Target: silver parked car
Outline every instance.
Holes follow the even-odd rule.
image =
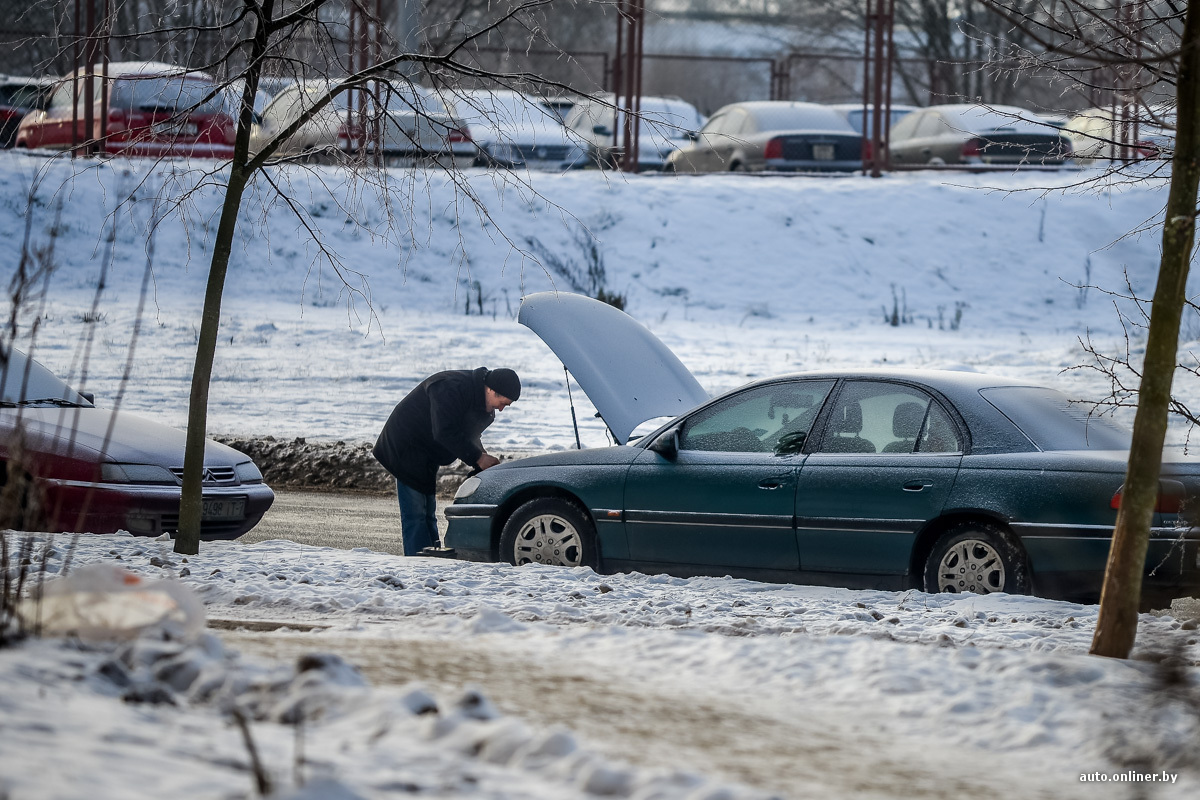
[[[425,163],[454,167],[468,166],[474,161],[476,149],[464,122],[449,112],[436,93],[415,84],[393,82],[377,84],[364,94],[367,99],[365,113],[357,114],[358,102],[351,92],[342,92],[288,137],[276,154],[280,157],[308,157],[320,160],[329,159],[338,154],[373,153],[376,145],[371,129],[375,119],[382,123],[379,138],[384,163],[389,166],[408,166]],[[293,84],[280,92],[263,111],[261,123],[252,134],[251,151],[256,153],[270,140],[296,122],[304,110],[313,106],[333,85],[331,81],[317,80]],[[382,107],[382,115],[375,110],[377,105]]]
[[[670,153],[688,144],[689,138],[703,127],[705,119],[693,105],[677,98],[643,96],[639,100],[637,149],[638,167],[642,170],[662,169]],[[604,167],[614,167],[622,157],[624,137],[623,131],[628,115],[623,110],[618,114],[615,95],[605,94],[577,102],[566,118],[565,125],[587,143],[589,163]]]
[[[553,171],[583,167],[587,164],[586,143],[563,126],[558,100],[541,100],[534,96],[511,90],[456,89],[442,92],[442,99],[457,117],[465,121],[478,151],[475,161],[476,166],[522,167]]]
[[[850,171],[860,168],[862,163],[862,137],[844,118],[829,107],[813,103],[776,101],[758,101],[732,104],[719,109],[688,145],[672,153],[666,167],[680,173],[731,171]]]
[[[1060,167],[1071,163],[1072,147],[1070,139],[1050,122],[1031,111],[1019,107],[957,104],[933,106],[918,110],[904,117],[891,130],[889,146],[890,161],[893,166],[916,165],[942,166],[947,165],[973,166]]]

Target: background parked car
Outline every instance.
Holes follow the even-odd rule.
[[[760,380],[711,399],[684,365],[646,328],[613,307],[580,295],[545,292],[525,296],[518,315],[559,357],[595,406],[617,443],[625,443],[644,421],[669,414],[675,418],[628,445],[547,454],[504,463],[466,480],[445,512],[449,525],[445,542],[462,558],[689,575],[731,575],[753,579],[892,590],[1027,594],[1095,601],[1102,583],[1128,457],[1129,432],[1051,389],[980,373],[891,369],[802,373]],[[1153,605],[1200,590],[1200,534],[1186,509],[1200,494],[1200,459],[1166,456],[1143,582],[1143,600]]]
[[[380,120],[383,161],[387,166],[408,166],[418,163],[440,163],[449,167],[463,167],[473,162],[476,150],[464,122],[449,112],[436,93],[415,84],[395,82],[388,84],[375,84],[365,95],[368,99],[364,118],[359,115],[357,93],[341,92],[289,137],[276,152],[278,157],[299,156],[327,159],[338,153],[373,152],[376,144],[371,135],[373,118]],[[318,80],[293,84],[280,91],[263,111],[261,123],[252,134],[251,151],[258,152],[267,142],[296,121],[305,110],[312,107],[333,85],[330,81]],[[383,104],[382,116],[374,110],[376,102]],[[350,111],[352,102],[356,111]]]
[[[1072,117],[1064,127],[1064,132],[1070,137],[1076,158],[1083,162],[1089,162],[1101,159],[1112,160],[1123,157],[1119,141],[1131,135],[1132,130],[1123,137],[1120,122],[1112,107],[1088,109]],[[1135,159],[1150,158],[1169,158],[1174,146],[1174,109],[1138,109],[1139,124],[1137,141],[1133,142],[1128,156]]]
[[[533,96],[510,90],[453,90],[443,92],[442,97],[458,118],[465,120],[478,151],[476,166],[526,167],[530,169],[561,170],[583,167],[587,164],[586,143],[562,125],[558,109],[547,105]]]
[[[864,117],[864,105],[860,103],[844,103],[842,104],[831,104],[830,107],[846,118],[850,125],[865,136],[870,137],[872,132],[867,129],[873,122],[873,105],[866,106],[866,113]],[[918,107],[909,105],[893,104],[890,108],[890,117],[889,130],[910,113],[918,109]]]
[[[227,158],[232,156],[235,130],[226,93],[206,73],[186,71],[179,67],[157,62],[116,62],[108,65],[107,121],[102,120],[100,66],[95,67],[93,137],[105,137],[101,148],[108,153],[138,156],[189,156]],[[29,113],[19,125],[16,143],[18,147],[66,149],[72,145],[72,119],[77,116],[76,142],[87,140],[84,94],[87,90],[83,70],[58,81],[46,109]],[[76,92],[79,100],[77,112],[75,108]]]
[[[677,98],[644,96],[639,99],[640,107],[638,134],[638,167],[643,170],[662,169],[670,153],[688,144],[688,136],[696,133],[704,125],[705,119],[693,105]],[[616,166],[623,152],[625,113],[614,108],[616,97],[610,93],[578,102],[566,118],[565,125],[587,143],[589,163],[604,167]]]
[[[978,165],[1060,167],[1069,163],[1072,155],[1071,141],[1065,134],[1032,111],[1012,106],[988,106],[959,104],[934,106],[915,111],[901,119],[891,130],[889,152],[892,165]]]
[[[12,348],[0,363],[0,483],[25,480],[24,509],[32,518],[28,527],[35,530],[107,533],[124,530],[137,535],[155,536],[177,529],[186,433],[127,413],[96,408],[91,397],[79,394],[39,363]],[[274,495],[250,457],[232,448],[207,440],[204,461],[202,539],[232,539],[251,529],[271,506]],[[12,474],[18,462],[21,473]]]
[[[861,137],[842,116],[827,106],[803,102],[757,101],[728,105],[716,111],[690,144],[672,153],[668,159],[667,168],[680,172],[756,171],[849,171],[862,167]]]
[[[46,108],[53,86],[52,82],[41,79],[11,76],[0,76],[0,147],[8,148],[14,145],[19,124],[29,112]]]

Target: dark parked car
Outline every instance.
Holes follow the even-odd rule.
[[[845,118],[829,107],[812,103],[777,101],[756,101],[728,105],[715,112],[700,131],[691,137],[694,141],[670,154],[665,169],[682,173],[734,171],[851,171],[862,167],[862,137]]]
[[[624,446],[569,451],[507,462],[466,480],[446,513],[449,523],[446,544],[459,557],[476,560],[753,578],[863,588],[987,593],[1000,591],[1094,600],[1101,584],[1126,465],[1128,432],[1051,389],[978,373],[903,370],[809,373],[761,380],[712,399],[660,341],[624,313],[581,296],[545,293],[526,297],[519,315],[565,363],[594,404],[617,442],[627,442],[636,426],[650,418],[679,414],[670,422]],[[1149,550],[1143,599],[1150,603],[1200,590],[1200,537],[1184,514],[1200,491],[1200,462],[1169,458],[1163,465],[1161,497]]]
[[[228,158],[232,156],[235,130],[229,95],[206,74],[156,62],[119,62],[108,64],[107,120],[102,119],[102,83],[97,65],[93,81],[94,103],[93,136],[104,139],[103,149],[106,153],[148,157],[181,156]],[[84,95],[86,91],[85,72],[65,77],[58,82],[46,109],[28,114],[18,128],[16,146],[30,148],[69,149],[72,145],[72,124],[76,126],[75,141],[81,143],[87,139]]]
[[[17,128],[24,117],[32,111],[44,109],[48,101],[52,85],[43,80],[10,76],[0,76],[0,147],[7,148],[12,147],[15,141]]]
[[[39,363],[12,348],[0,362],[0,486],[19,479],[25,487],[22,492],[4,492],[24,507],[3,509],[11,519],[17,511],[25,520],[23,527],[34,530],[106,533],[124,530],[137,535],[154,536],[177,529],[186,434],[128,413],[98,409],[89,396],[79,394]],[[202,539],[232,539],[250,530],[271,506],[274,496],[255,464],[245,454],[219,443],[207,441],[204,462]]]
[[[1070,138],[1049,121],[1026,109],[1008,106],[960,105],[933,106],[916,110],[895,123],[890,133],[889,152],[892,165],[1053,167],[1060,167],[1071,163],[1072,147]]]

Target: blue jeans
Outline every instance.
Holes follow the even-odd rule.
[[[406,556],[418,555],[423,548],[438,546],[440,542],[437,529],[436,514],[436,499],[434,494],[424,494],[407,486],[403,482],[397,481],[397,492],[401,514],[403,551]]]

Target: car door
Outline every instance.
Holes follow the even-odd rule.
[[[833,384],[831,380],[773,382],[733,394],[699,410],[677,427],[677,451],[665,455],[648,447],[634,462],[627,477],[623,510],[631,558],[636,561],[704,566],[709,568],[795,570],[799,564],[793,521],[796,476],[804,459],[803,444]]]
[[[906,572],[915,535],[923,524],[942,510],[957,475],[966,439],[959,425],[941,402],[919,387],[893,382],[850,379],[841,386],[823,422],[823,432],[799,474],[796,497],[797,544],[803,570],[899,575]]]

